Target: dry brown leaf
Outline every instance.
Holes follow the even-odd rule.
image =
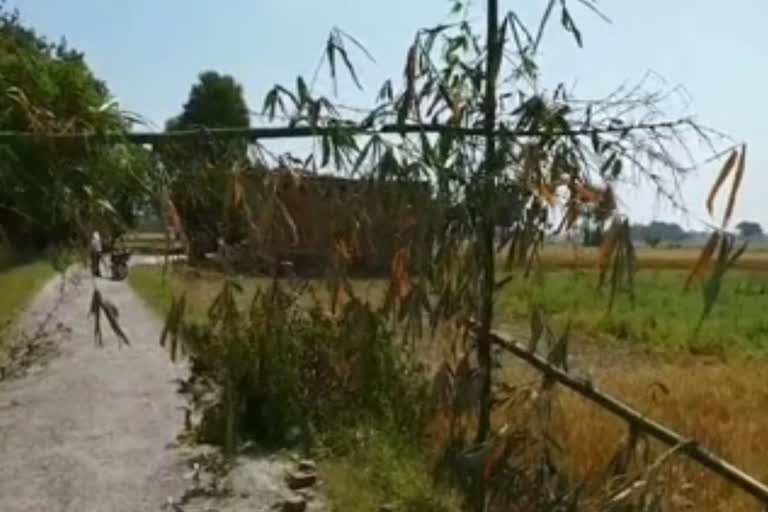
[[[183,224],[179,212],[167,191],[163,191],[163,204],[165,208],[166,226],[172,228],[175,235],[180,236],[184,234]]]
[[[606,235],[605,239],[600,246],[598,256],[598,268],[602,271],[609,265],[611,258],[615,252],[618,245],[620,230],[620,225],[618,222],[614,222]]]
[[[729,156],[722,168],[710,192],[706,202],[706,207],[709,214],[713,216],[714,201],[719,190],[720,189],[730,173],[735,163],[738,155],[738,150],[734,149]]]
[[[245,200],[245,190],[242,181],[240,173],[233,173],[232,178],[233,207],[237,208],[240,207],[244,204]]]
[[[410,247],[406,247],[399,249],[393,258],[392,265],[392,281],[394,286],[397,291],[397,295],[398,299],[401,303],[405,301],[412,291],[412,285],[408,268],[410,257]]]
[[[594,204],[598,204],[603,198],[603,192],[595,187],[587,185],[580,185],[576,190],[576,196],[578,200],[583,203]]]
[[[688,290],[696,280],[702,276],[710,262],[720,240],[720,233],[714,231],[703,248],[697,261],[686,281],[685,285],[685,289]]]
[[[284,202],[278,197],[276,197],[276,202],[284,219],[290,230],[293,245],[296,246],[299,244],[299,233],[298,228],[295,222],[293,217],[286,206]]]
[[[486,459],[483,470],[483,478],[485,481],[489,481],[495,472],[497,468],[509,455],[509,444],[508,439],[506,436],[496,441],[495,445],[492,447]]]
[[[554,187],[544,182],[540,182],[532,191],[535,195],[542,199],[550,206],[554,206],[555,200]]]
[[[577,220],[579,214],[579,210],[578,206],[575,201],[571,200],[568,204],[562,220],[556,231],[558,234],[564,231],[569,231],[573,226]]]
[[[735,205],[736,197],[741,184],[745,168],[746,144],[744,144],[739,155],[735,174],[723,220],[722,226],[724,229],[731,219]]]
[[[337,257],[341,262],[344,265],[348,264],[351,261],[352,255],[351,249],[347,241],[340,237],[336,242],[335,247],[335,252]]]

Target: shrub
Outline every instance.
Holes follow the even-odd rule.
[[[207,320],[185,319],[185,300],[183,296],[171,305],[162,343],[168,346],[172,357],[188,356],[191,372],[189,378],[180,382],[180,390],[189,400],[190,412],[200,419],[195,431],[199,441],[222,445],[230,454],[240,442],[255,441],[268,446],[282,445],[300,436],[306,447],[311,445],[318,434],[337,428],[351,428],[367,420],[396,431],[416,431],[420,424],[426,388],[417,369],[405,361],[382,320],[365,304],[353,297],[335,314],[326,314],[318,304],[306,309],[298,304],[298,293],[275,281],[268,289],[255,292],[246,311],[239,306],[237,298],[243,290],[235,281],[227,280],[208,310]]]

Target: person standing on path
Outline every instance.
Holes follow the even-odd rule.
[[[94,231],[91,240],[90,244],[91,264],[91,269],[93,277],[101,277],[100,266],[102,250],[102,244],[100,235],[98,231]]]

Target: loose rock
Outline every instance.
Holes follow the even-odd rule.
[[[284,512],[303,512],[306,510],[307,504],[305,500],[300,496],[296,495],[298,496],[293,496],[285,500],[282,505],[281,510]]]
[[[317,481],[317,476],[315,472],[301,471],[289,472],[286,478],[286,483],[291,490],[295,490],[302,489],[314,486]]]
[[[304,459],[298,462],[298,467],[299,471],[306,472],[315,472],[317,468],[316,467],[316,463],[313,461],[308,459]]]

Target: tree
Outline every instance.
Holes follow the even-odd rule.
[[[224,144],[205,137],[205,129],[225,127],[234,128],[250,126],[249,110],[241,86],[232,76],[210,71],[205,71],[199,74],[197,82],[191,87],[188,98],[179,115],[166,121],[166,131],[201,129],[201,139],[186,143],[178,143],[161,149],[161,158],[168,173],[172,199],[180,214],[189,238],[189,255],[191,259],[201,259],[206,252],[215,248],[215,240],[222,234],[220,224],[217,220],[225,204],[223,199],[231,172],[237,165],[247,165],[247,143],[235,139]]]
[[[679,225],[673,222],[653,221],[647,225],[639,224],[632,225],[632,237],[637,240],[642,240],[651,247],[656,247],[662,242],[678,242],[688,237],[688,233]]]
[[[241,128],[250,126],[249,110],[243,94],[242,86],[230,75],[224,75],[214,71],[204,71],[198,75],[197,82],[191,87],[187,102],[183,105],[181,114],[166,121],[166,131],[218,128]],[[212,144],[208,141],[207,147],[197,148],[195,157],[200,155],[200,151],[205,151],[210,163],[219,163],[227,161],[246,159],[246,143],[236,141],[230,144]],[[188,152],[192,148],[185,148]]]
[[[17,249],[39,250],[51,244],[70,243],[99,223],[115,226],[130,221],[143,170],[138,168],[132,158],[141,152],[140,148],[107,149],[76,144],[56,145],[29,140],[2,146],[0,158],[0,226]],[[111,99],[106,85],[95,77],[89,68],[82,53],[68,47],[65,41],[53,44],[22,24],[17,11],[7,12],[0,2],[0,129],[38,133],[121,131],[130,127],[130,121]],[[101,169],[95,173],[92,164]]]
[[[190,92],[188,101],[184,104],[182,114],[175,120],[180,128],[202,126],[209,128],[222,127],[245,127],[250,125],[250,119],[248,107],[244,99],[241,85],[230,75],[223,75],[213,71],[204,71],[198,77],[198,82],[194,84]]]
[[[758,222],[750,221],[742,221],[734,227],[740,232],[741,236],[747,239],[757,238],[763,235],[763,230],[761,226]]]

